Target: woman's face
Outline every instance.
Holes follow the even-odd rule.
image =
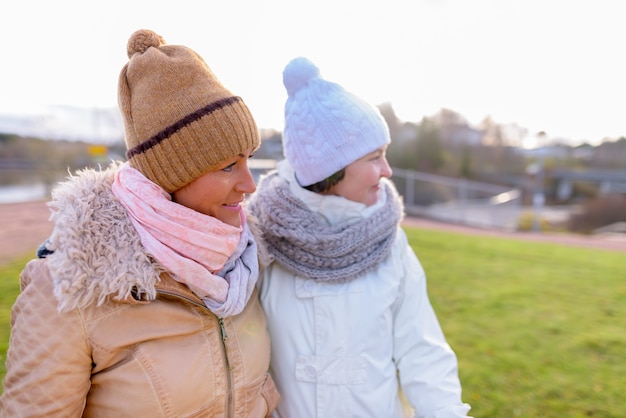
[[[335,185],[330,188],[326,194],[338,195],[353,201],[362,203],[368,206],[373,205],[377,201],[380,188],[380,179],[383,177],[390,178],[393,173],[386,159],[386,153],[387,145],[368,154],[349,165],[345,169],[345,177]]]
[[[241,205],[244,200],[246,194],[252,193],[257,189],[248,166],[248,160],[252,155],[252,148],[245,152],[227,161],[218,169],[205,174],[172,194],[173,200],[178,203],[206,215],[212,216],[227,224],[237,227],[241,227],[241,220],[240,213],[242,209]]]

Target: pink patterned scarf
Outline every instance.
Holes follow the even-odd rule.
[[[173,278],[186,285],[200,297],[211,311],[220,317],[234,315],[242,311],[252,292],[258,277],[258,264],[256,244],[248,228],[243,210],[241,211],[242,227],[235,227],[224,223],[214,217],[206,215],[171,201],[170,195],[135,169],[126,164],[117,173],[112,188],[113,193],[125,207],[146,251],[168,270],[172,273]]]

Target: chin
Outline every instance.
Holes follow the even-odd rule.
[[[223,223],[234,227],[241,227],[241,220],[239,216],[222,216],[218,217],[214,217]]]
[[[371,206],[378,202],[378,198],[377,196],[373,196],[374,197],[367,198],[363,203],[367,206]]]
[[[238,228],[242,226],[241,221],[238,217],[237,219],[235,219],[225,222],[226,223],[234,227]]]

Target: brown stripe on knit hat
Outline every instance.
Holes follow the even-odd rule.
[[[127,151],[126,156],[129,159],[136,155],[143,153],[152,148],[178,131],[188,125],[215,111],[231,105],[237,102],[242,102],[241,98],[237,96],[232,96],[217,101],[206,106],[188,115],[161,131],[151,138],[132,148]]]
[[[153,146],[146,148],[129,158],[129,164],[138,170],[169,193],[173,192],[192,182],[206,173],[215,170],[224,165],[232,158],[249,150],[256,150],[260,143],[258,130],[248,108],[242,100],[234,100],[227,106],[223,106],[211,112],[205,112],[203,116],[190,123],[182,124],[179,129],[159,141],[153,141]]]

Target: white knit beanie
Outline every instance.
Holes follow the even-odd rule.
[[[298,57],[289,62],[283,72],[283,79],[288,95],[285,107],[285,125],[283,133],[283,145],[286,158],[295,171],[297,180],[301,186],[309,186],[325,179],[367,154],[372,152],[390,142],[388,126],[377,108],[367,103],[335,83],[324,80],[320,75],[319,69],[308,58]]]

